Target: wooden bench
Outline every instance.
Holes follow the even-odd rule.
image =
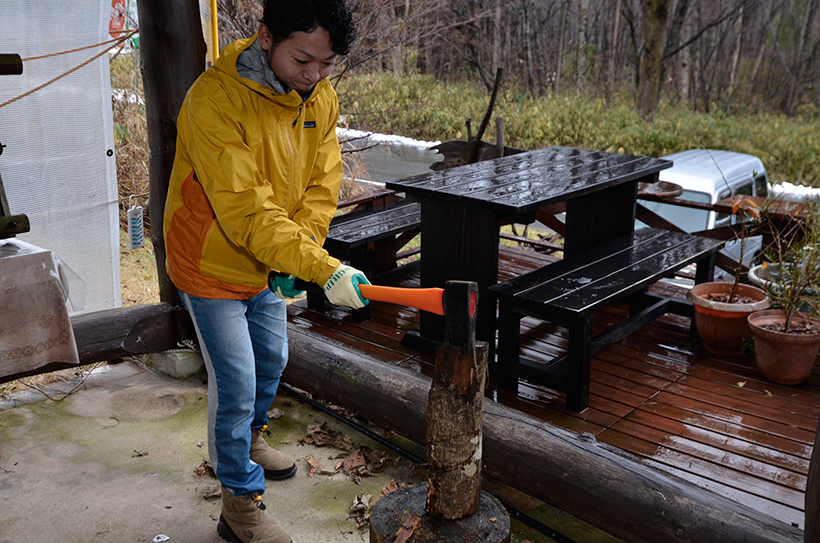
[[[499,303],[498,326],[497,377],[499,385],[506,388],[516,388],[519,378],[565,392],[568,409],[583,411],[589,404],[590,356],[668,312],[692,317],[692,308],[688,301],[661,297],[647,292],[647,288],[656,281],[692,263],[697,263],[695,283],[711,280],[714,272],[715,255],[723,245],[722,241],[681,233],[645,228],[489,288],[489,292]],[[569,345],[566,353],[545,364],[520,357],[520,319],[529,315],[569,329]],[[621,301],[629,302],[629,317],[596,337],[592,335],[593,314],[604,306]]]
[[[333,256],[364,272],[372,283],[390,283],[395,276],[410,273],[420,265],[417,261],[399,268],[397,261],[418,252],[418,250],[400,252],[405,245],[420,232],[420,204],[402,199],[389,200],[385,203],[378,204],[342,215],[336,216],[331,223],[324,247]],[[323,310],[325,299],[323,293],[308,291],[308,306],[315,310]],[[369,317],[369,307],[354,311],[354,319],[365,320]]]

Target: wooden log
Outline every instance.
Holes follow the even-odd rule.
[[[679,543],[683,541],[708,543],[802,543],[803,531],[643,463],[634,457],[585,435],[581,436],[492,402],[484,402],[483,443],[484,472],[499,481],[559,508],[629,543]],[[294,325],[289,325],[290,358],[284,376],[286,382],[352,411],[417,443],[426,443],[427,395],[431,380],[410,370],[389,365],[364,353]]]
[[[451,520],[462,519],[474,514],[479,508],[481,492],[482,446],[482,418],[483,396],[487,366],[488,345],[484,343],[477,346],[475,339],[475,321],[477,297],[477,283],[451,281],[446,283],[444,293],[445,323],[445,342],[437,349],[435,373],[428,397],[427,444],[428,473],[427,512],[434,517]]]
[[[818,425],[811,457],[808,476],[806,485],[805,504],[805,543],[809,543],[820,541],[820,425]]]
[[[0,383],[6,382],[31,375],[41,374],[102,361],[113,361],[129,356],[162,352],[179,348],[178,339],[176,333],[179,328],[187,328],[189,336],[193,334],[193,326],[186,311],[164,303],[98,311],[70,317],[79,356],[79,363],[56,362],[24,372],[8,375],[0,375]]]
[[[78,349],[81,364],[113,360],[127,356],[142,354],[157,353],[178,348],[176,332],[178,321],[187,317],[187,312],[180,308],[175,308],[169,304],[159,303],[101,311],[70,317]]]

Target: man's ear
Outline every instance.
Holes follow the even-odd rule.
[[[270,50],[273,40],[272,36],[268,28],[264,23],[260,23],[258,31],[258,38],[261,48],[266,51]]]

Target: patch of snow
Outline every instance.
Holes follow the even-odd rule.
[[[787,201],[801,202],[805,202],[809,200],[818,198],[820,195],[820,189],[798,185],[787,182],[782,182],[769,187],[769,194],[775,198],[781,198]]]
[[[427,149],[442,142],[439,141],[430,142],[394,135],[382,134],[338,127],[337,130],[337,136],[341,139],[367,139],[369,143],[397,145]]]

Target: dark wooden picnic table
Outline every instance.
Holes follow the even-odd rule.
[[[498,273],[499,229],[503,222],[526,224],[534,222],[537,209],[556,203],[566,202],[565,239],[565,255],[573,255],[633,231],[634,227],[638,182],[653,183],[658,180],[658,172],[673,165],[670,161],[659,159],[556,146],[388,182],[385,186],[421,203],[421,236],[422,242],[421,287],[443,287],[448,280],[474,281],[480,286],[476,337],[491,343],[495,336],[495,303],[487,294],[487,288],[497,283]],[[442,317],[422,312],[420,337],[434,342],[442,339],[444,327]]]

